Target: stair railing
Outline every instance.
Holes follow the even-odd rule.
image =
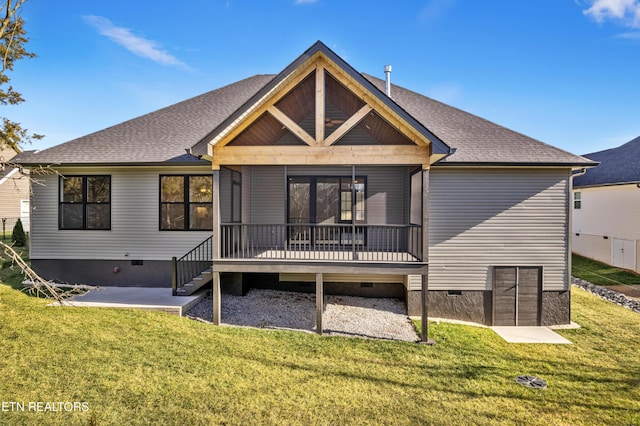
[[[183,288],[185,284],[192,280],[206,270],[211,267],[212,261],[212,240],[213,236],[211,236],[180,258],[172,257],[172,291],[174,296],[178,294],[178,289]]]

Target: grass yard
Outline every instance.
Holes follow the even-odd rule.
[[[631,297],[640,298],[640,275],[608,265],[601,263],[597,261],[573,254],[572,259],[572,275],[597,285],[606,286],[615,291],[623,293]]]
[[[22,283],[25,280],[19,268],[0,250],[0,283],[19,290],[23,288]],[[16,252],[21,255],[24,260],[29,261],[29,247],[15,247]]]
[[[441,323],[431,325],[430,334],[438,343],[432,347],[409,343],[319,336],[297,332],[219,327],[161,313],[108,309],[62,308],[46,307],[46,300],[30,297],[8,286],[0,284],[0,403],[24,402],[26,411],[0,409],[0,425],[45,424],[174,424],[178,425],[239,424],[432,424],[436,425],[471,424],[640,424],[640,315],[599,299],[579,289],[573,289],[573,319],[582,325],[582,329],[561,331],[574,345],[522,345],[505,343],[489,329]],[[28,402],[87,402],[88,411],[28,412]],[[549,384],[545,390],[526,389],[515,382],[515,377],[523,374],[540,376]]]

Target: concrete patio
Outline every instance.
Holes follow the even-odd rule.
[[[64,302],[64,306],[85,307],[98,307],[155,310],[161,311],[181,316],[197,303],[204,297],[204,293],[200,293],[190,296],[183,296],[177,297],[173,296],[171,288],[116,287],[115,287],[97,287],[84,294],[76,296]],[[52,305],[61,305],[56,302]]]
[[[500,326],[489,327],[506,341],[510,343],[530,343],[553,344],[572,344],[572,342],[561,336],[554,331],[547,327],[539,326],[520,326],[516,327]]]

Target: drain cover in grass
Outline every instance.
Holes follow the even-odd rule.
[[[541,379],[534,376],[523,375],[516,377],[515,381],[524,386],[532,388],[540,389],[544,389],[547,385],[545,381]]]

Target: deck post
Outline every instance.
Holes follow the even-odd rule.
[[[425,344],[429,344],[431,345],[435,343],[432,339],[429,339],[428,334],[428,275],[422,275],[421,298],[421,338],[420,343]]]
[[[215,325],[220,325],[221,321],[221,295],[220,276],[220,272],[213,272],[212,276],[213,280],[212,282],[213,290],[213,318],[212,320]]]
[[[428,214],[429,194],[429,169],[423,167],[422,174],[422,260],[424,262],[428,262],[429,256],[429,218]],[[431,345],[435,343],[433,340],[428,338],[428,274],[423,274],[421,278],[421,338],[420,343]]]
[[[319,335],[323,335],[322,315],[323,317],[324,303],[323,278],[323,273],[316,273],[316,330]]]
[[[177,295],[177,257],[173,256],[172,259],[172,270],[171,274],[172,288],[172,295],[175,296]]]
[[[220,169],[214,169],[212,179],[212,199],[213,203],[212,214],[212,227],[213,231],[212,240],[212,275],[213,309],[213,318],[212,320],[215,325],[220,325],[221,321],[221,299],[220,276],[220,272],[216,271],[215,266],[215,261],[221,258],[221,229],[220,206]]]

